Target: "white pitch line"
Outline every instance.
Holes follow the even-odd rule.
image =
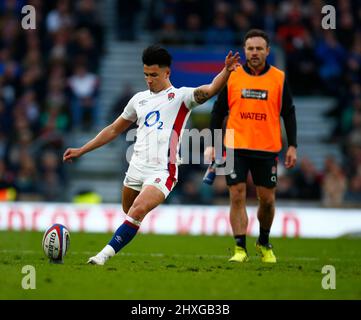
[[[160,253],[127,253],[121,252],[117,255],[124,256],[141,256],[162,257],[169,256],[167,257],[188,258],[192,258],[199,257],[211,259],[227,259],[230,257],[227,255],[220,255],[198,254],[176,254],[168,253],[170,254]],[[322,258],[312,257],[298,256],[296,257],[280,257],[278,261],[285,262],[289,260],[304,261],[318,261]],[[29,254],[41,254],[42,252],[41,250],[37,251],[33,250],[21,250],[21,251],[13,249],[0,249],[0,253],[6,253]],[[92,251],[72,251],[67,254],[72,255],[93,255],[97,253]],[[328,258],[328,260],[333,261],[360,261],[360,259],[348,259],[332,258]],[[257,257],[250,256],[251,260],[252,259]]]

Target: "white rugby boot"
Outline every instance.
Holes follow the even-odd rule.
[[[87,263],[89,264],[100,265],[104,265],[106,261],[110,258],[115,255],[115,251],[114,250],[111,246],[107,245],[106,245],[103,250],[99,252],[96,256],[90,257]]]
[[[105,263],[109,258],[109,257],[103,255],[97,254],[98,255],[89,258],[87,263],[89,264],[98,265],[104,265]]]

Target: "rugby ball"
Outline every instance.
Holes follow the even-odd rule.
[[[42,247],[45,255],[49,258],[50,262],[59,263],[63,263],[63,260],[69,248],[70,242],[70,234],[68,230],[64,225],[58,224],[54,224],[45,231],[42,242]]]

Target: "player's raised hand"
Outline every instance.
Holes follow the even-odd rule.
[[[236,70],[236,68],[240,66],[239,59],[240,59],[240,55],[239,52],[236,52],[233,56],[233,52],[231,51],[229,51],[229,52],[225,59],[225,66],[227,70],[231,72]]]
[[[81,149],[79,148],[68,148],[64,153],[63,158],[63,162],[72,162],[72,159],[75,159],[81,156],[82,154]]]

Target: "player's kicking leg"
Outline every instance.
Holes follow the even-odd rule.
[[[163,202],[165,199],[164,193],[154,186],[146,185],[139,194],[126,189],[125,192],[127,192],[126,201],[123,206],[132,203],[127,214],[126,221],[117,229],[109,243],[104,248],[104,249],[95,256],[89,259],[88,263],[100,265],[104,265],[104,263],[118,252],[134,238],[139,228],[142,221],[149,212]],[[134,201],[131,203],[132,197],[134,197]],[[124,201],[124,190],[123,192],[123,203]]]
[[[125,214],[129,214],[128,213],[135,200],[138,196],[140,194],[140,190],[138,191],[127,186],[125,186],[123,187],[122,198],[122,207]]]

